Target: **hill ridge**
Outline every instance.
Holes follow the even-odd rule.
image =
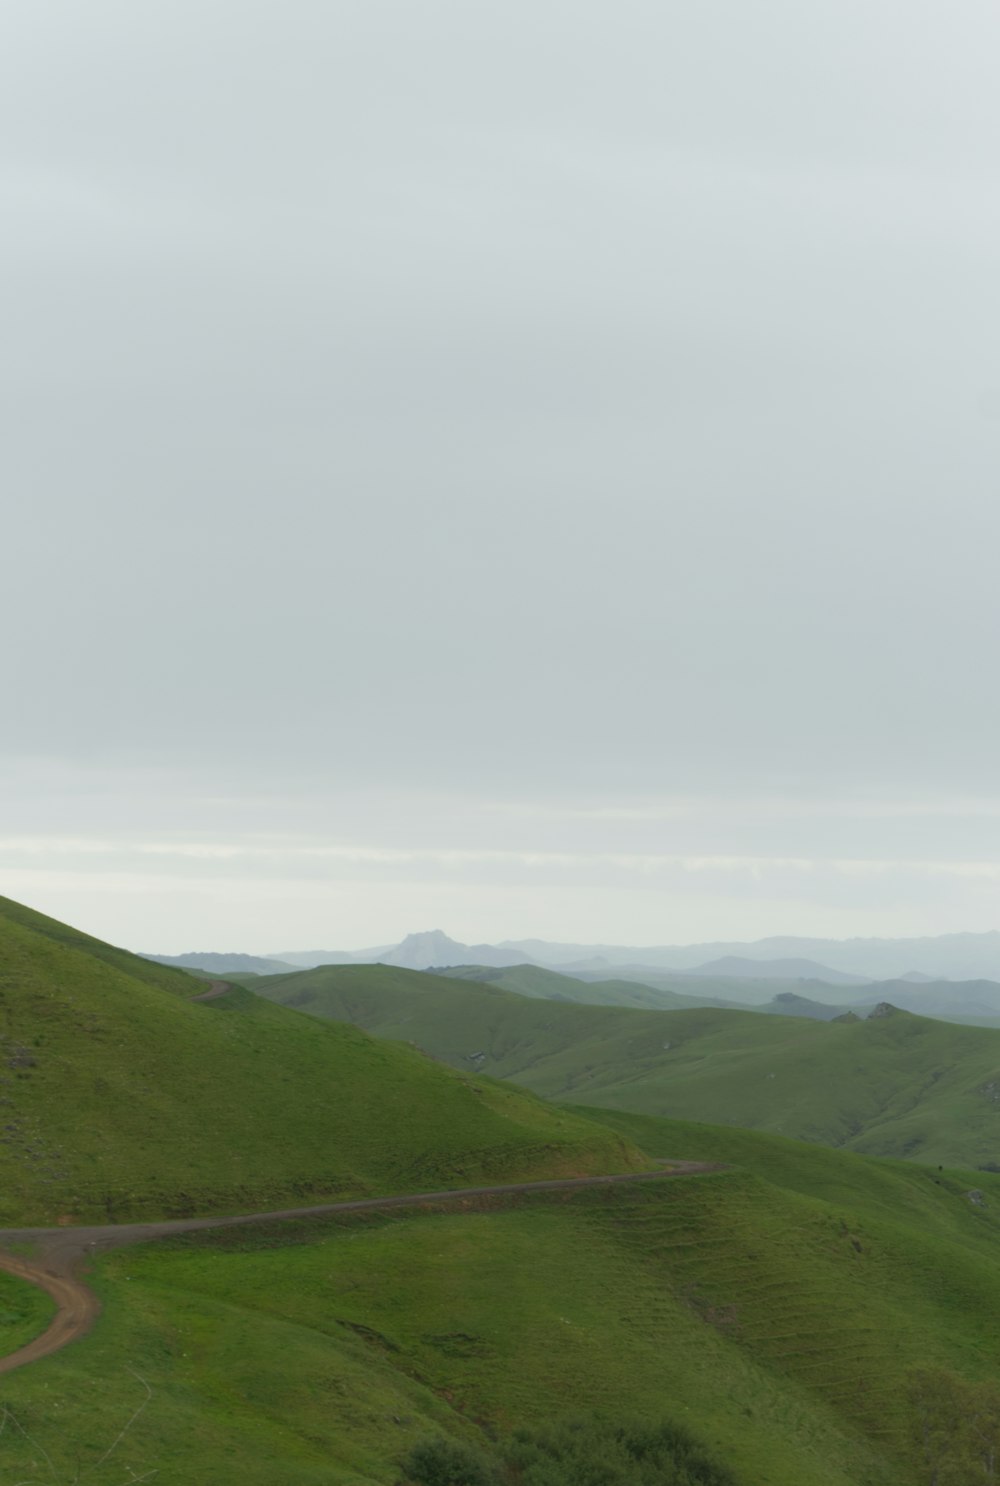
[[[338,1197],[420,1188],[431,1178],[456,1186],[479,1176],[588,1175],[600,1170],[641,1169],[639,1153],[606,1141],[607,1131],[578,1123],[534,1097],[490,1080],[471,1081],[415,1049],[378,1040],[355,1026],[323,1025],[236,987],[224,995],[200,1001],[204,982],[109,946],[7,900],[0,900],[0,1123],[0,1223],[19,1217],[105,1216],[112,1220],[287,1205],[287,1198]]]

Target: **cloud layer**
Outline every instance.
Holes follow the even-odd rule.
[[[526,934],[662,939],[784,931],[893,932],[892,926],[992,927],[985,882],[1000,856],[997,691],[993,685],[1000,450],[995,265],[1000,254],[999,107],[993,70],[1000,20],[985,0],[963,6],[724,0],[698,6],[547,1],[493,9],[442,0],[199,4],[12,0],[0,59],[0,269],[12,291],[0,375],[9,554],[0,596],[5,645],[3,833],[36,843],[0,857],[9,891],[86,912],[115,938],[189,948],[196,934],[252,947],[315,936],[385,939],[433,919],[469,938]],[[253,946],[269,879],[275,921]],[[68,856],[49,835],[90,843]]]

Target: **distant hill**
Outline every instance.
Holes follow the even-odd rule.
[[[429,973],[490,985],[528,997],[585,1004],[614,1005],[660,1009],[675,1009],[705,1005],[734,1005],[738,1004],[685,995],[666,987],[657,988],[626,980],[604,980],[584,981],[568,975],[535,966],[521,965],[505,968],[464,965],[452,967],[432,967]]]
[[[461,966],[431,969],[431,973],[489,984],[527,996],[589,1004],[665,1009],[716,1007],[831,1020],[851,1009],[864,1018],[879,1001],[887,1001],[916,1014],[959,1023],[992,1027],[1000,1026],[1000,984],[992,982],[913,982],[909,977],[898,981],[866,983],[862,991],[854,981],[837,987],[814,980],[788,981],[670,975],[648,970],[652,984],[626,979],[591,979],[531,966],[503,968]]]
[[[870,1004],[872,1000],[887,1000],[904,1009],[920,1015],[951,1020],[970,1020],[984,1018],[984,1025],[991,1025],[991,1020],[1000,1017],[1000,983],[987,980],[959,981],[915,981],[908,977],[899,980],[878,982],[869,985],[852,1005]]]
[[[396,948],[378,957],[380,963],[413,969],[427,969],[432,966],[477,965],[502,967],[533,962],[527,956],[486,944],[468,945],[457,942],[439,930],[410,934]]]
[[[287,962],[238,953],[204,952],[192,952],[176,956],[168,956],[152,954],[143,954],[139,957],[161,964],[186,969],[194,969],[221,975],[229,973],[258,974],[273,974],[293,971],[297,967]]]
[[[686,972],[692,968],[729,955],[762,961],[808,959],[833,969],[872,980],[895,979],[915,971],[939,979],[1000,979],[1000,930],[981,933],[959,933],[917,938],[855,938],[841,940],[780,935],[755,941],[719,941],[696,944],[637,947],[602,944],[561,943],[532,939],[504,941],[500,948],[525,951],[533,960],[556,967],[578,964],[586,968],[612,970],[627,964]]]
[[[131,955],[5,899],[0,899],[0,1125],[0,1223],[55,1222],[57,1218],[120,1220],[142,1216],[264,1209],[349,1195],[513,1179],[520,1175],[591,1171],[636,1163],[635,1153],[608,1142],[607,1132],[573,1121],[532,1097],[488,1081],[473,1084],[413,1049],[376,1041],[355,1028],[318,1024],[238,988],[211,1001],[199,1001],[200,986],[188,973]]]
[[[841,1006],[825,1004],[791,992],[782,992],[768,1002],[756,1006],[754,1010],[764,1013],[806,1017],[821,1020],[832,1020],[844,1012]]]
[[[842,1005],[827,1005],[814,997],[802,996],[794,991],[778,991],[768,1000],[761,999],[751,1003],[682,993],[668,984],[644,985],[637,981],[585,981],[567,973],[519,963],[509,969],[491,969],[473,964],[460,964],[449,969],[431,969],[428,973],[490,985],[524,996],[540,997],[555,1002],[576,1002],[583,1006],[637,1006],[650,1010],[681,1010],[707,1006],[719,1006],[733,1010],[754,1010],[782,1016],[812,1016],[820,1021],[830,1021],[842,1013]],[[744,983],[718,980],[710,982],[711,987],[740,991]],[[762,997],[783,981],[753,983]],[[822,991],[824,987],[815,981],[795,982],[810,990]],[[698,989],[698,976],[685,976],[681,984]],[[879,997],[873,995],[863,1008],[857,1003],[863,1014],[874,1006]]]
[[[531,999],[496,987],[384,967],[356,966],[312,971],[262,982],[262,993],[316,1015],[351,1021],[385,1037],[409,1040],[455,1066],[509,1078],[551,1099],[765,1130],[873,1154],[972,1166],[1000,1163],[1000,1032],[930,1020],[904,1012],[854,1022],[718,1009],[650,1010]]]
[[[839,1005],[854,1005],[868,982],[841,985],[809,979],[791,980],[782,977],[760,978],[738,975],[726,977],[677,971],[666,971],[643,965],[625,965],[614,969],[614,980],[634,982],[659,991],[667,991],[690,998],[700,1005],[720,1004],[751,1007],[764,1005],[782,993],[791,990],[815,1000],[824,999]],[[564,968],[560,973],[588,982],[606,979],[612,972],[606,970],[601,974]]]
[[[338,950],[318,950],[282,952],[270,958],[294,969],[309,968],[322,964],[375,963],[384,954],[390,952],[393,946],[383,946],[367,950],[361,950],[354,952]]]

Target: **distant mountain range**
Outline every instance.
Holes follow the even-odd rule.
[[[459,965],[482,965],[496,967],[538,963],[535,959],[515,947],[484,944],[467,945],[454,940],[440,930],[412,933],[398,944],[354,951],[332,950],[290,951],[262,958],[238,953],[191,952],[178,956],[144,954],[143,958],[184,968],[215,971],[221,974],[254,973],[263,975],[313,968],[319,965],[379,963],[418,970]]]
[[[229,974],[252,974],[265,975],[285,973],[302,967],[295,964],[274,959],[239,953],[209,952],[193,952],[175,956],[167,956],[152,954],[141,954],[141,958],[160,964],[222,975]]]
[[[530,939],[471,945],[454,940],[440,929],[410,934],[397,944],[357,950],[332,949],[283,951],[269,956],[191,952],[180,956],[145,955],[160,962],[221,973],[278,973],[289,968],[312,968],[321,964],[383,963],[411,969],[447,968],[459,965],[511,966],[518,964],[536,965],[585,978],[621,974],[626,967],[630,979],[641,979],[645,974],[695,976],[726,979],[813,980],[832,985],[863,984],[872,981],[1000,980],[1000,931],[904,939],[825,939],[774,937],[747,943],[712,942],[685,946],[639,947],[576,944]]]
[[[503,942],[499,948],[518,950],[554,968],[606,969],[625,964],[688,972],[725,956],[743,957],[757,961],[808,959],[834,970],[872,980],[899,979],[914,971],[935,979],[1000,978],[1000,930],[980,933],[960,933],[918,938],[855,938],[842,940],[788,936],[771,937],[751,942],[708,942],[690,945],[634,947],[561,943],[530,939]]]
[[[688,975],[732,978],[814,980],[830,984],[861,985],[870,983],[870,978],[838,971],[810,960],[798,958],[759,960],[744,956],[726,956],[688,970]]]

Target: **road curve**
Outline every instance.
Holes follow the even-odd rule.
[[[56,1303],[57,1313],[45,1332],[0,1360],[0,1374],[6,1373],[51,1354],[87,1333],[98,1315],[100,1307],[96,1295],[84,1284],[72,1275],[60,1274],[37,1263],[0,1251],[0,1269],[45,1290]]]
[[[54,1353],[87,1334],[101,1310],[97,1297],[77,1275],[83,1262],[101,1252],[128,1245],[203,1230],[344,1213],[385,1210],[455,1202],[484,1197],[581,1188],[656,1180],[725,1170],[723,1163],[672,1161],[651,1172],[558,1179],[372,1198],[260,1213],[118,1225],[6,1229],[0,1230],[0,1270],[40,1287],[56,1301],[57,1314],[44,1333],[0,1360],[0,1375]],[[36,1244],[39,1257],[31,1259],[8,1251],[3,1244]]]
[[[212,980],[209,984],[208,989],[201,993],[190,998],[191,1002],[204,1002],[217,999],[226,994],[233,989],[232,984],[226,981]]]

